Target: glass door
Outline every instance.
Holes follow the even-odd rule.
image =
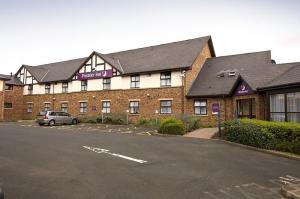
[[[253,98],[249,98],[251,99],[243,99],[237,100],[237,114],[238,118],[256,118],[255,111],[255,99]]]

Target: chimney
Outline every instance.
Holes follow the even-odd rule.
[[[11,78],[13,75],[12,71],[10,74]]]

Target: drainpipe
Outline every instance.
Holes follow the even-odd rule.
[[[184,69],[182,72],[181,70],[182,84],[182,93],[181,91],[182,99],[182,114],[185,114],[185,95],[186,91],[185,93],[186,81],[186,72]]]

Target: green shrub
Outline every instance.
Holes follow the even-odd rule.
[[[156,119],[150,119],[148,120],[144,118],[140,119],[137,123],[138,126],[142,126],[153,127],[157,127],[159,124],[159,120],[156,121]]]
[[[103,121],[103,123],[110,124],[114,124],[121,125],[126,124],[126,114],[118,113],[111,113],[107,114],[104,114]]]
[[[277,150],[291,152],[300,154],[300,125],[295,123],[279,122],[273,122],[257,120],[244,119],[240,120],[236,120],[225,122],[224,127],[224,131],[222,135],[227,140],[261,148]]]
[[[176,118],[182,121],[184,124],[187,132],[190,132],[199,128],[200,128],[200,119],[201,118],[192,116],[184,115],[178,115]]]
[[[183,122],[182,121],[175,118],[166,118],[165,120],[164,118],[160,124],[159,132],[163,134],[167,134],[182,135],[186,132],[185,126]]]
[[[82,123],[93,123],[93,124],[97,123],[97,117],[95,116],[80,116],[82,117],[78,117],[79,122]]]

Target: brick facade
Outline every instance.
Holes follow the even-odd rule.
[[[182,98],[181,93],[182,87],[169,87],[167,88],[141,89],[119,90],[110,90],[79,92],[75,93],[47,95],[28,95],[24,96],[23,108],[24,114],[24,119],[34,119],[38,112],[44,109],[44,102],[50,102],[52,110],[60,111],[62,102],[68,102],[68,112],[75,116],[96,116],[101,114],[102,104],[102,100],[111,100],[111,113],[125,113],[129,108],[129,104],[130,100],[138,100],[139,104],[140,114],[134,115],[130,113],[129,118],[132,122],[142,118],[151,118],[169,116],[180,114],[182,114]],[[160,110],[160,99],[172,99],[172,114],[155,114],[155,110]],[[80,113],[80,101],[84,101],[88,102],[87,113]],[[27,113],[27,107],[28,103],[33,103],[33,109],[32,113]]]
[[[23,86],[18,86],[14,85],[12,90],[5,90],[5,95],[4,102],[11,103],[12,103],[12,108],[10,109],[4,109],[4,120],[9,121],[15,120],[19,120],[23,119]]]
[[[0,91],[0,120],[1,122],[4,118],[4,92],[2,91]]]

